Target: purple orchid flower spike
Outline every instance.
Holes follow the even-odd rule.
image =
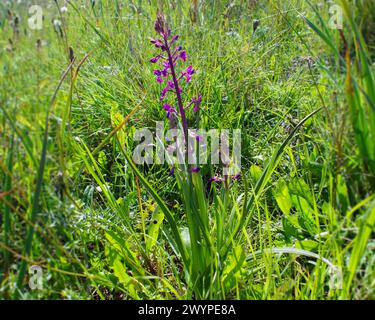
[[[182,68],[176,71],[178,62],[185,62],[188,56],[187,52],[179,45],[175,45],[179,38],[179,35],[171,35],[171,31],[167,23],[165,17],[158,12],[155,24],[155,31],[158,33],[159,37],[154,39],[150,39],[151,43],[158,49],[162,51],[159,55],[151,58],[150,63],[156,63],[161,62],[162,66],[160,69],[154,70],[154,74],[158,83],[164,83],[165,80],[167,85],[162,89],[160,96],[160,101],[167,99],[168,93],[174,93],[177,103],[177,109],[173,108],[170,104],[166,103],[162,106],[167,112],[167,119],[173,124],[176,119],[180,118],[182,124],[184,135],[186,145],[188,141],[188,122],[182,97],[182,86],[184,78],[187,84],[191,81],[192,77],[195,73],[193,66],[189,65],[186,69]],[[189,105],[194,105],[194,112],[198,112],[202,98],[199,94],[198,98],[193,98]],[[186,159],[188,159],[188,148],[186,148]]]
[[[154,71],[157,83],[162,83],[164,82],[163,78],[168,79],[168,84],[162,91],[160,95],[160,100],[164,100],[169,92],[171,91],[175,94],[177,101],[178,111],[184,131],[185,141],[187,141],[188,131],[187,120],[181,94],[182,92],[182,88],[180,82],[181,78],[185,78],[187,83],[191,81],[192,75],[196,72],[190,64],[185,71],[181,72],[181,77],[177,78],[176,65],[178,60],[187,61],[187,54],[185,50],[184,51],[180,45],[174,48],[171,47],[178,41],[179,36],[175,35],[171,37],[171,31],[164,16],[158,12],[155,24],[155,30],[161,38],[151,39],[151,43],[157,48],[161,49],[164,53],[157,55],[150,60],[153,64],[163,60],[163,69]]]

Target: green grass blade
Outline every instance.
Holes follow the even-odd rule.
[[[63,82],[73,65],[73,61],[68,67],[62,76],[50,102],[49,108],[48,108],[45,120],[45,128],[42,148],[41,157],[38,170],[37,175],[36,187],[33,199],[31,212],[30,216],[30,220],[31,224],[28,229],[25,240],[24,251],[24,256],[28,257],[31,253],[34,230],[33,226],[35,223],[40,206],[40,197],[42,189],[44,172],[46,160],[47,149],[49,133],[49,117],[50,111],[55,102],[56,97],[59,90]],[[17,298],[25,276],[27,264],[27,260],[22,260],[17,278],[16,285],[16,289],[14,292],[14,298]]]
[[[354,246],[351,253],[349,262],[348,271],[347,281],[345,283],[346,288],[345,293],[346,291],[346,296],[349,296],[351,285],[355,276],[357,272],[358,267],[365,251],[367,243],[375,226],[375,201],[373,201],[370,206],[366,213],[360,226],[359,231],[357,235],[354,240]]]
[[[278,149],[274,153],[268,164],[264,170],[260,178],[257,182],[252,195],[246,204],[244,204],[246,208],[243,212],[246,213],[242,215],[242,216],[235,229],[235,230],[229,238],[224,248],[225,255],[226,255],[231,244],[232,240],[242,227],[246,227],[249,223],[249,219],[252,217],[251,213],[254,205],[261,195],[266,185],[270,179],[272,174],[276,168],[280,160],[285,148],[289,143],[303,124],[309,119],[321,110],[323,108],[319,108],[311,113],[302,120],[299,123],[293,130]]]
[[[3,189],[5,193],[10,193],[12,188],[12,182],[13,162],[14,140],[14,130],[10,138],[11,140],[10,147],[8,152],[7,163],[7,172],[3,173],[5,174],[4,189]],[[9,235],[11,222],[10,213],[10,207],[8,204],[10,201],[10,195],[4,196],[3,209],[3,238],[5,246],[9,246]],[[9,252],[6,250],[4,250],[4,271],[7,271],[9,267]]]
[[[177,227],[177,224],[171,212],[165,203],[140,172],[135,165],[130,157],[125,151],[122,145],[117,141],[121,151],[124,156],[135,174],[138,178],[157,203],[164,214],[168,222],[171,229],[173,235],[173,239],[176,243],[177,248],[178,252],[181,256],[182,260],[187,264],[188,260],[185,248],[182,241],[180,233]]]

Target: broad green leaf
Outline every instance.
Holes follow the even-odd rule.
[[[116,277],[118,278],[120,282],[125,288],[132,298],[135,299],[139,300],[140,299],[137,293],[137,291],[135,287],[136,282],[135,281],[132,277],[128,275],[125,266],[121,263],[120,259],[116,259],[113,264],[112,268]]]
[[[288,215],[293,204],[290,196],[288,187],[285,181],[279,181],[274,190],[273,193],[278,205],[282,212],[286,215]]]
[[[296,241],[295,245],[296,247],[296,248],[305,250],[313,252],[317,251],[318,247],[319,247],[319,243],[313,240],[308,240],[308,239],[306,240]]]
[[[251,165],[250,170],[249,169],[250,176],[253,182],[254,181],[258,181],[260,178],[262,174],[262,170],[259,166],[255,165]]]
[[[312,235],[315,235],[317,231],[313,217],[314,213],[313,209],[305,199],[299,196],[292,196],[292,200],[294,205],[296,208],[300,225]]]

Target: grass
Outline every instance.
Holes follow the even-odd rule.
[[[5,299],[375,299],[374,209],[375,141],[374,35],[370,27],[375,18],[366,1],[338,1],[344,13],[343,31],[328,28],[329,4],[318,5],[318,1],[159,1],[158,5],[145,1],[77,1],[66,4],[68,11],[64,13],[64,1],[41,1],[45,17],[42,30],[30,30],[27,25],[28,3],[0,3],[1,82],[0,93],[0,218],[0,298]],[[155,36],[153,26],[158,8],[163,11],[197,72],[183,99],[202,94],[203,100],[199,116],[187,109],[190,127],[242,130],[241,179],[227,183],[209,183],[210,178],[221,173],[220,166],[203,165],[199,173],[189,173],[185,167],[178,167],[174,176],[169,176],[170,165],[135,165],[132,159],[134,130],[145,127],[152,128],[166,117],[159,99],[161,87],[154,79],[152,65],[147,61],[156,54],[147,37]],[[43,289],[29,289],[29,266],[40,265],[43,271]],[[253,28],[254,20],[259,20],[259,27]]]

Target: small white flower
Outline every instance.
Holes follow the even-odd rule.
[[[105,191],[109,191],[110,190],[110,186],[108,185],[103,185]],[[99,186],[97,186],[96,189],[96,191],[100,192],[99,193],[103,192],[103,189]]]
[[[60,11],[62,12],[60,13],[65,13],[69,10],[68,9],[66,6],[62,6],[64,7],[61,7]]]
[[[56,19],[54,19],[53,22],[54,27],[56,28],[61,27],[62,24],[60,20]]]

